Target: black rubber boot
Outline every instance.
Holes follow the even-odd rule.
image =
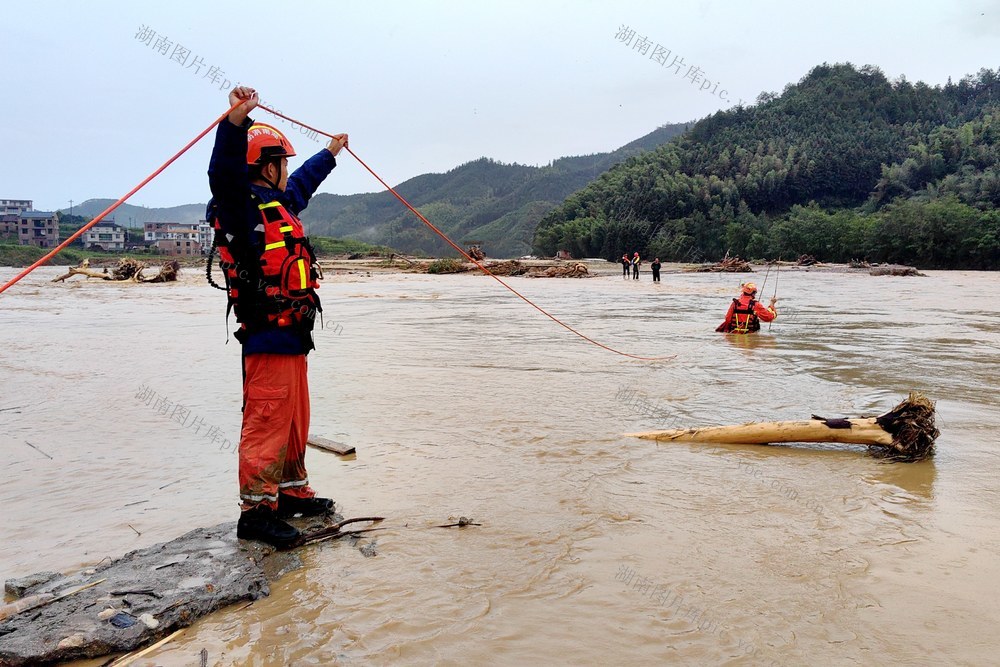
[[[259,540],[279,548],[288,547],[300,537],[300,533],[296,528],[281,520],[276,512],[265,505],[261,505],[242,512],[237,525],[237,538]]]
[[[333,512],[335,505],[334,501],[330,499],[317,497],[309,498],[300,498],[284,494],[279,494],[278,509],[278,517],[287,518],[297,515],[306,516],[316,516]]]

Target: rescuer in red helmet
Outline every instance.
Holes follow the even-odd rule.
[[[754,283],[749,282],[741,285],[741,293],[739,297],[733,299],[723,323],[716,328],[717,332],[744,334],[753,333],[760,330],[760,322],[770,322],[778,316],[775,307],[777,299],[772,297],[767,308],[756,300],[757,287]]]
[[[237,527],[237,537],[264,541],[277,546],[288,546],[300,533],[283,519],[299,514],[311,517],[333,511],[333,500],[317,497],[309,483],[304,460],[310,413],[306,356],[313,348],[312,331],[315,318],[322,310],[317,291],[321,275],[314,253],[298,217],[312,195],[336,165],[335,157],[348,142],[347,134],[336,135],[327,146],[289,175],[288,158],[296,155],[290,141],[277,128],[247,118],[259,101],[253,88],[237,87],[229,95],[230,106],[240,103],[218,127],[208,174],[213,197],[206,216],[216,229],[213,253],[217,250],[226,279],[228,302],[240,326],[235,335],[242,345],[244,406],[239,453],[239,481],[242,512]]]

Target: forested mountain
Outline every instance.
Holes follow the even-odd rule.
[[[1000,72],[985,70],[944,86],[888,80],[878,68],[823,64],[779,95],[763,93],[753,107],[721,111],[699,122],[676,141],[621,162],[552,211],[538,226],[533,244],[536,251],[550,256],[562,248],[577,256],[600,256],[613,260],[627,251],[674,261],[716,260],[727,252],[750,258],[790,258],[809,253],[822,260],[844,262],[853,258],[914,264],[926,267],[1000,268]]]
[[[558,159],[545,167],[505,164],[484,158],[464,164],[444,174],[424,174],[402,183],[394,188],[433,223],[459,243],[481,241],[486,252],[493,257],[519,256],[530,251],[532,238],[538,221],[567,197],[620,161],[661,145],[685,131],[688,124],[666,125],[614,152]],[[389,192],[345,196],[321,194],[314,197],[302,217],[310,234],[356,239],[371,243],[388,245],[405,252],[422,252],[429,255],[454,254],[452,250],[432,233]]]

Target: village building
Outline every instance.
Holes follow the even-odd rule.
[[[20,218],[19,214],[11,213],[6,214],[0,214],[0,239],[18,239]]]
[[[53,248],[59,244],[59,229],[55,214],[50,212],[28,210],[20,214],[18,236],[20,245],[33,245],[45,248]]]
[[[206,253],[210,250],[212,241],[212,228],[205,220],[194,223],[164,222],[148,222],[144,224],[144,235],[146,243],[151,247],[155,247],[159,253],[172,256],[198,256]]]
[[[127,232],[125,228],[117,224],[112,220],[102,220],[82,234],[81,240],[85,248],[99,249],[109,251],[124,251],[127,238]]]
[[[33,200],[0,199],[0,216],[12,214],[19,215],[25,212],[33,210]]]

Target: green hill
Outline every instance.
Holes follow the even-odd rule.
[[[853,258],[914,264],[930,268],[1000,268],[1000,76],[987,68],[958,82],[934,87],[901,79],[890,83],[878,68],[823,64],[779,95],[762,93],[755,106],[719,112],[699,122],[676,141],[624,161],[569,198],[540,222],[533,241],[535,251],[549,256],[562,248],[578,256],[619,257],[626,251],[678,261],[720,258],[726,251],[746,257],[792,257],[809,253],[824,261],[848,261]]]
[[[204,218],[206,204],[191,204],[162,208],[148,208],[124,203],[111,214],[117,224],[128,227],[136,227],[140,228],[147,222],[164,222],[195,223]],[[114,203],[116,199],[90,199],[73,207],[73,214],[91,219]]]
[[[517,256],[529,252],[535,227],[541,218],[571,194],[620,161],[666,143],[686,130],[686,123],[665,126],[610,153],[561,158],[544,167],[499,163],[485,157],[462,165],[444,174],[425,174],[401,183],[395,189],[433,223],[458,242],[480,241],[488,254],[494,257]],[[370,243],[387,245],[405,252],[421,252],[430,255],[451,255],[455,254],[388,192],[344,196],[324,194],[315,195],[302,218],[311,234],[358,239]]]

